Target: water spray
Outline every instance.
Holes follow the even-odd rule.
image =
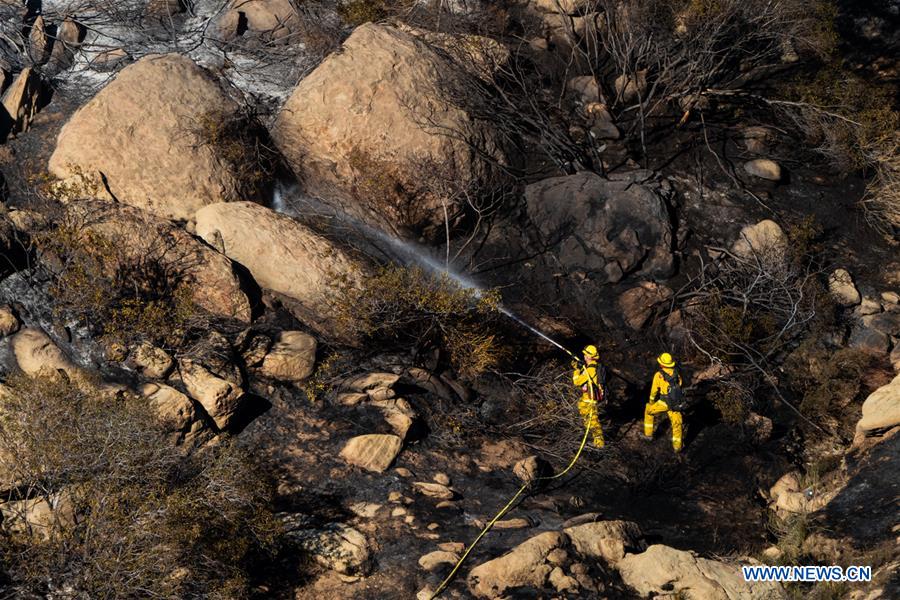
[[[548,336],[519,317],[503,306],[498,306],[498,310],[507,317],[516,322],[531,332],[555,346],[576,360],[580,360],[577,356],[565,347]]]
[[[462,288],[473,292],[478,299],[485,292],[479,285],[467,277],[451,270],[448,265],[443,265],[430,254],[427,248],[399,239],[354,218],[342,211],[338,211],[320,201],[308,196],[303,196],[301,201],[306,204],[343,221],[352,227],[362,232],[367,239],[379,239],[394,249],[404,262],[417,264],[431,273],[449,278]],[[517,323],[530,332],[551,344],[576,360],[581,359],[561,344],[533,326],[504,306],[498,305],[497,310],[503,315]],[[271,206],[277,212],[291,216],[300,214],[286,200],[287,193],[298,195],[295,189],[286,189],[281,182],[276,182],[273,191]]]
[[[311,206],[327,209],[330,215],[345,222],[364,234],[370,240],[377,239],[386,243],[405,259],[406,263],[412,262],[437,275],[450,278],[462,288],[473,292],[479,299],[485,291],[477,284],[466,277],[449,269],[449,265],[442,265],[430,255],[428,249],[399,239],[354,218],[341,211],[336,211],[316,199],[304,196],[303,199]],[[585,429],[579,448],[566,467],[555,475],[538,477],[533,481],[525,482],[505,505],[486,525],[465,551],[449,573],[434,592],[430,594],[430,600],[437,599],[452,581],[473,550],[500,519],[508,513],[535,482],[555,480],[563,477],[573,468],[585,449],[590,430],[590,420],[595,409],[592,403],[591,413],[585,421]],[[561,350],[577,361],[582,361],[579,357],[562,345],[505,307],[497,305],[497,310],[502,314],[535,335]],[[295,191],[286,188],[278,181],[274,187],[271,205],[275,211],[292,216],[298,216],[298,211],[288,204],[287,193]],[[592,388],[592,396],[596,393],[589,379],[589,384]]]

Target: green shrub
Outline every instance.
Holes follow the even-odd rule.
[[[777,539],[776,546],[782,553],[778,563],[788,565],[796,565],[804,558],[803,543],[812,531],[810,521],[806,514],[793,514],[783,517],[770,512],[768,526],[770,531]]]
[[[740,425],[748,418],[753,399],[752,392],[747,388],[732,380],[718,383],[712,390],[711,395],[713,404],[725,422],[731,425]]]

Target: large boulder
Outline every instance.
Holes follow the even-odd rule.
[[[879,388],[867,397],[862,406],[862,418],[857,422],[856,431],[864,434],[885,430],[900,425],[900,374],[889,383]]]
[[[128,264],[149,266],[149,261],[157,261],[173,279],[173,283],[188,290],[190,297],[197,306],[213,314],[246,322],[251,318],[251,303],[242,288],[242,283],[231,260],[207,246],[180,228],[164,220],[133,207],[100,201],[77,201],[67,204],[65,221],[81,234],[99,235],[115,249],[115,256]]]
[[[769,159],[755,159],[744,163],[743,168],[749,174],[755,177],[776,182],[782,180],[782,170],[779,164]]]
[[[335,329],[336,304],[344,290],[360,287],[366,268],[362,262],[330,240],[318,234],[291,218],[250,202],[211,204],[196,213],[196,231],[198,235],[232,259],[246,267],[260,286],[284,295],[295,301],[289,306],[298,317],[324,335],[340,337],[340,332]]]
[[[372,568],[371,551],[366,536],[358,530],[343,523],[330,523],[320,528],[308,528],[301,522],[294,527],[291,520],[299,520],[296,515],[286,515],[285,520],[285,536],[322,566],[346,575],[366,575]]]
[[[629,554],[616,565],[624,583],[634,589],[641,595],[647,597],[662,595],[677,597],[701,598],[705,600],[774,600],[788,597],[780,584],[772,582],[744,582],[740,566],[698,557],[692,552],[679,550],[663,545],[653,545],[640,554]]]
[[[390,426],[394,433],[403,440],[405,440],[416,421],[418,416],[407,400],[400,398],[390,398],[392,399],[374,400],[369,403],[374,407],[380,410],[385,420]]]
[[[137,344],[131,352],[129,359],[130,364],[145,377],[152,379],[165,379],[175,366],[174,359],[164,350],[145,341]]]
[[[27,61],[34,65],[39,66],[45,64],[49,59],[52,46],[52,41],[48,26],[43,16],[39,15],[31,25],[26,46]]]
[[[624,292],[618,299],[618,306],[627,325],[634,330],[640,330],[645,326],[657,307],[667,301],[673,294],[672,290],[666,286],[650,282],[641,282],[639,285]]]
[[[548,248],[554,248],[556,259],[566,269],[585,272],[589,278],[601,283],[618,281],[632,273],[652,277],[665,277],[671,273],[673,264],[671,249],[673,234],[667,206],[659,186],[646,180],[643,172],[627,174],[607,180],[594,173],[583,172],[574,175],[551,178],[529,185],[525,192],[528,214]]]
[[[776,222],[767,219],[754,224],[743,227],[732,247],[732,252],[740,258],[749,259],[756,257],[765,261],[780,261],[784,257],[789,241],[784,231]]]
[[[636,523],[628,521],[599,521],[569,527],[564,530],[576,552],[583,557],[588,558],[601,559],[612,565],[623,559],[628,552],[641,551],[645,549],[646,545],[643,541],[641,532]]]
[[[192,425],[196,420],[196,412],[190,398],[176,389],[166,385],[154,383],[148,383],[141,387],[141,394],[147,399],[160,421],[168,430],[182,434],[189,432]]]
[[[0,522],[5,532],[28,536],[37,539],[47,540],[54,532],[58,532],[61,527],[72,527],[75,522],[75,513],[70,494],[64,490],[47,496],[39,495],[29,499],[7,502],[0,504]]]
[[[215,133],[206,131],[237,115],[238,105],[226,95],[219,83],[206,71],[184,56],[171,54],[146,57],[122,70],[115,79],[75,113],[59,134],[56,148],[49,161],[49,172],[63,180],[88,177],[94,180],[102,178],[104,187],[119,201],[139,207],[167,218],[189,220],[200,207],[210,203],[246,199],[247,187],[233,173],[233,168],[220,156],[215,144],[208,143]]]
[[[8,305],[0,305],[0,337],[3,337],[11,335],[19,330],[20,326],[19,320],[13,309]]]
[[[59,71],[68,68],[73,63],[76,51],[81,45],[86,37],[87,29],[83,24],[69,17],[67,17],[58,25],[54,39],[50,63],[50,68]]]
[[[855,285],[851,275],[846,269],[840,268],[834,271],[829,277],[828,284],[829,292],[837,303],[844,307],[849,307],[857,305],[861,303],[861,295]]]
[[[496,133],[447,98],[465,98],[459,69],[466,69],[477,76],[482,69],[477,60],[457,62],[413,33],[388,26],[368,23],[357,28],[338,52],[334,52],[296,87],[274,124],[273,138],[292,168],[304,179],[308,188],[325,196],[333,196],[336,189],[345,197],[344,209],[389,231],[434,227],[444,224],[443,196],[422,187],[430,174],[464,188],[488,183],[493,171],[479,155],[487,155],[503,160]],[[462,42],[476,48],[469,38]],[[447,172],[432,173],[438,168]]]

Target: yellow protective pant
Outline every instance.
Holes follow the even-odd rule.
[[[652,438],[654,433],[654,415],[663,413],[667,413],[670,421],[672,432],[672,444],[675,452],[680,452],[682,448],[682,434],[683,428],[682,413],[670,410],[667,404],[663,400],[658,400],[652,403],[648,403],[645,408],[644,421],[644,435],[649,438]]]
[[[600,448],[604,447],[604,441],[602,429],[599,420],[597,404],[587,396],[583,396],[579,402],[578,408],[584,422],[585,427],[590,429],[593,436],[593,442],[595,447]]]

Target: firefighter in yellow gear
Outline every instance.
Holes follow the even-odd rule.
[[[676,362],[670,353],[663,353],[657,359],[660,369],[654,374],[649,400],[645,408],[644,419],[644,434],[647,439],[652,439],[654,432],[654,415],[667,413],[671,425],[673,450],[677,453],[681,451],[682,447],[683,420],[681,411],[675,409],[680,408],[677,404],[681,402],[681,391],[682,379],[676,368]],[[669,395],[675,396],[676,392],[679,396],[677,403]],[[678,390],[674,392],[676,385]]]
[[[578,407],[586,428],[590,429],[595,447],[600,448],[604,447],[604,441],[602,429],[599,420],[599,404],[603,399],[605,392],[602,379],[602,367],[599,363],[599,353],[595,345],[588,345],[583,349],[584,363],[573,362],[573,385],[581,388],[582,394]]]

